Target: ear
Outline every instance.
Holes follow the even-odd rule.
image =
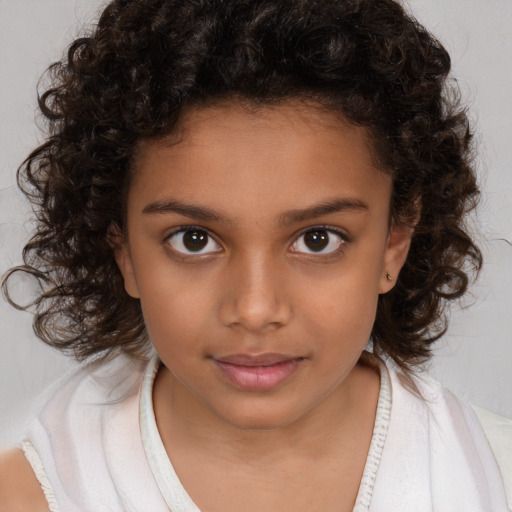
[[[114,252],[114,257],[124,281],[124,286],[127,293],[133,298],[140,298],[129,248],[128,242],[125,235],[117,224],[112,224],[109,229],[108,241]]]
[[[388,292],[394,287],[399,273],[406,260],[415,228],[405,223],[392,223],[388,236],[384,259],[384,264],[380,280],[379,293],[384,294]]]

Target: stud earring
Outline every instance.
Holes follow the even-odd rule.
[[[392,281],[393,279],[392,275],[388,272],[387,274],[386,272],[386,277],[388,281]]]

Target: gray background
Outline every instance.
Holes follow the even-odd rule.
[[[468,401],[512,418],[512,237],[512,174],[509,169],[512,158],[512,38],[510,34],[512,0],[407,0],[406,4],[419,20],[437,35],[450,52],[454,63],[454,72],[476,124],[479,149],[478,168],[484,194],[476,223],[486,262],[481,278],[464,304],[469,307],[454,309],[448,334],[439,344],[429,370],[448,387]],[[101,0],[0,0],[0,274],[20,261],[20,251],[30,232],[29,207],[15,186],[15,169],[41,138],[35,122],[36,82],[46,67],[61,56],[66,45],[94,20]],[[0,447],[18,441],[23,431],[23,425],[34,399],[44,386],[74,364],[38,341],[32,333],[30,315],[16,311],[0,299]],[[28,291],[30,283],[20,283],[20,292]]]

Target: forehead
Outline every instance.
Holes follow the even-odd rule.
[[[184,113],[173,133],[161,140],[142,142],[138,147],[130,195],[144,196],[148,200],[165,200],[170,195],[175,199],[208,203],[213,206],[226,208],[234,202],[242,200],[260,212],[264,209],[291,209],[295,204],[325,200],[334,195],[357,197],[365,201],[384,194],[386,203],[389,202],[391,179],[388,174],[377,169],[367,130],[351,124],[337,113],[325,110],[319,106],[296,101],[274,106],[250,106],[237,103],[224,103],[206,107],[194,107]]]
[[[276,105],[264,104],[259,105],[249,101],[225,100],[205,106],[194,106],[185,109],[171,133],[160,139],[143,141],[139,143],[136,154],[136,164],[140,164],[142,159],[147,156],[147,150],[159,146],[173,147],[176,155],[182,150],[186,153],[189,148],[209,145],[211,150],[222,139],[223,144],[229,136],[233,145],[245,143],[245,151],[251,144],[257,152],[259,143],[267,146],[282,144],[287,138],[287,146],[295,142],[301,145],[308,140],[322,138],[325,143],[337,145],[340,137],[358,139],[363,142],[365,155],[371,157],[375,154],[367,128],[350,123],[340,112],[326,107],[316,102],[296,100],[284,100]]]

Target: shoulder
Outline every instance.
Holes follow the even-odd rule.
[[[414,410],[414,418],[423,422],[430,438],[434,436],[448,445],[448,438],[454,442],[453,447],[463,448],[477,452],[488,452],[488,441],[478,417],[470,404],[466,402],[447,389],[443,387],[441,383],[427,373],[406,374],[394,368],[390,373],[397,412],[403,414],[406,409]]]
[[[477,414],[472,406],[445,388],[436,380],[427,374],[405,375],[399,371],[394,371],[391,378],[394,384],[393,395],[399,399],[395,402],[401,419],[408,418],[408,423],[400,425],[400,433],[412,428],[424,432],[424,444],[429,447],[430,452],[428,456],[431,465],[443,478],[446,483],[456,474],[460,477],[465,465],[470,467],[468,472],[477,476],[478,485],[483,489],[486,485],[490,495],[497,495],[506,492],[510,501],[510,446],[512,446],[512,432],[510,420],[496,416],[479,409]],[[408,415],[407,411],[414,411]]]
[[[46,499],[39,483],[30,465],[26,459],[21,449],[14,449],[0,454],[0,512],[48,512],[48,507]]]
[[[100,410],[101,406],[118,404],[129,397],[137,395],[144,370],[147,365],[147,361],[131,360],[128,356],[120,355],[112,359],[98,364],[93,362],[73,369],[55,382],[40,395],[37,403],[35,420],[44,423],[46,428],[59,430],[68,426],[61,421],[63,413],[69,419],[71,414],[78,414],[78,418],[71,418],[82,422],[84,416]]]
[[[50,507],[65,510],[95,510],[88,501],[109,500],[103,509],[116,510],[117,491],[116,482],[125,482],[126,460],[129,455],[138,455],[138,461],[143,461],[142,444],[139,431],[139,402],[141,381],[148,363],[144,361],[135,361],[123,356],[97,364],[90,364],[76,369],[63,377],[43,393],[39,401],[36,414],[32,417],[22,444],[23,451],[41,485]],[[23,506],[20,510],[32,510]],[[0,512],[5,510],[0,505]]]
[[[488,440],[499,466],[504,481],[510,509],[512,510],[512,419],[503,417],[481,408],[474,406],[473,407],[483,428]]]
[[[374,491],[376,502],[388,503],[387,510],[470,510],[475,511],[506,510],[506,483],[483,428],[471,406],[454,395],[426,373],[407,374],[386,361],[389,372],[391,393],[391,413]],[[414,492],[401,493],[405,481]],[[423,503],[424,508],[418,509],[418,503]]]

